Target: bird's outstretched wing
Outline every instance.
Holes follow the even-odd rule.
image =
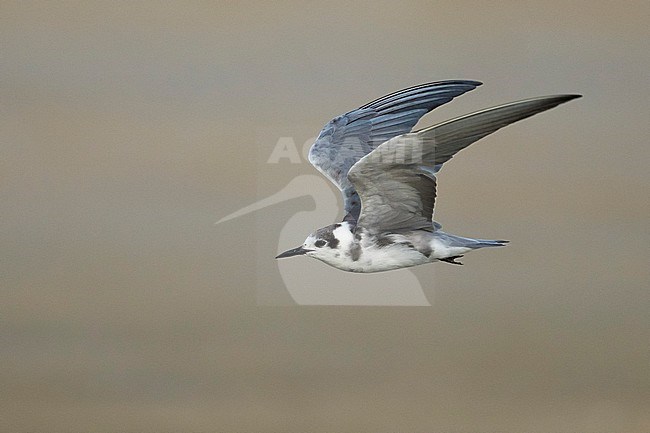
[[[349,171],[348,177],[361,198],[362,210],[356,226],[372,233],[391,231],[395,232],[418,229],[433,230],[432,223],[436,182],[435,173],[436,167],[452,158],[460,150],[505,126],[549,109],[581,95],[558,95],[530,99],[494,107],[460,117],[417,131],[392,138],[358,161]]]
[[[353,186],[348,179],[348,172],[353,165],[384,142],[399,135],[409,132],[422,116],[437,107],[468,91],[472,90],[483,83],[467,80],[452,80],[428,83],[398,91],[380,98],[352,111],[335,118],[325,125],[309,152],[309,161],[342,191],[347,220],[356,222],[361,209],[360,200]]]

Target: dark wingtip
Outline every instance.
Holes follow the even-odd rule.
[[[424,86],[438,85],[459,84],[465,84],[475,86],[479,86],[483,84],[483,82],[477,80],[461,79],[448,79],[446,80],[433,81],[425,83],[415,87]]]
[[[561,97],[566,101],[567,101],[583,97],[583,95],[579,94],[566,94],[564,95],[559,95],[559,97]]]
[[[534,111],[522,118],[530,117],[532,115],[550,109],[567,102],[582,97],[580,94],[557,94],[555,95],[541,96],[527,99],[508,104],[504,104],[503,106],[522,104],[530,103],[536,105],[538,109]],[[501,107],[493,107],[497,109]]]
[[[458,80],[451,80],[443,81],[449,84],[461,84],[476,87],[483,85],[483,82],[475,80],[471,80],[462,79]]]
[[[580,94],[559,94],[561,95],[557,95],[550,97],[553,102],[557,103],[557,105],[562,104],[575,99],[581,98],[583,96]]]

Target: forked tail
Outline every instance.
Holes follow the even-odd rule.
[[[506,244],[510,242],[507,240],[494,240],[476,239],[476,242],[467,246],[471,248],[476,249],[486,247],[493,247],[506,246]]]

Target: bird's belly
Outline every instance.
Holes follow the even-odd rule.
[[[349,271],[354,272],[368,273],[385,271],[414,266],[426,263],[431,261],[430,259],[416,250],[402,245],[396,245],[389,247],[364,249],[357,260],[346,263]]]

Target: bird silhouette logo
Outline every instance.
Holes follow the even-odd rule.
[[[269,252],[268,257],[275,262],[285,288],[295,303],[301,305],[396,306],[431,306],[416,275],[409,268],[381,274],[357,274],[342,272],[312,260],[274,260],[273,256],[296,242],[296,234],[311,230],[314,219],[335,221],[339,211],[338,198],[329,186],[326,180],[316,175],[298,175],[277,192],[240,209],[220,219],[216,224],[221,224],[264,209],[268,207],[306,196],[312,198],[315,204],[315,210],[297,212],[288,219],[279,233],[277,252]]]

